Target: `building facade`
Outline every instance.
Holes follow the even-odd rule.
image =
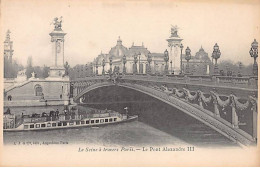
[[[143,44],[140,46],[132,44],[133,45],[129,48],[125,47],[122,42],[122,41],[119,37],[115,46],[111,48],[109,52],[106,54],[102,53],[102,52],[94,59],[93,64],[93,73],[95,73],[102,74],[103,72],[108,73],[111,68],[113,72],[116,68],[120,70],[118,71],[123,73],[124,69],[124,64],[125,66],[125,72],[127,73],[146,74],[148,71],[149,63],[151,67],[151,73],[154,74],[158,74],[163,73],[165,65],[164,57],[164,53],[151,53]],[[104,67],[104,72],[103,70]]]
[[[191,59],[189,61],[189,72],[193,74],[194,75],[209,75],[212,67],[212,62],[209,57],[208,54],[209,53],[206,53],[202,47],[201,47],[198,52],[196,52],[195,56],[191,56]],[[182,60],[184,72],[187,72],[187,60],[185,58],[185,54],[182,55]]]

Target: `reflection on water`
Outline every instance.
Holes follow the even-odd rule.
[[[12,132],[4,133],[4,144],[14,144],[14,142],[28,142],[51,143],[67,142],[70,144],[83,144],[92,145],[115,146],[146,146],[173,145],[182,145],[186,144],[182,140],[149,126],[143,123],[138,121],[131,122],[125,123],[106,126],[102,126],[98,128],[89,128],[67,129],[63,129],[47,131],[40,131]]]
[[[144,107],[143,103],[138,105],[139,104],[132,105],[129,114],[135,114],[139,115],[139,121],[142,122],[142,126],[147,126],[155,128],[162,133],[166,133],[170,135],[176,139],[178,139],[195,146],[202,147],[230,147],[237,146],[236,144],[224,136],[197,120],[178,110],[164,104],[155,102],[156,103],[152,102]],[[124,108],[126,104],[121,103],[121,104],[117,103],[113,105],[114,104],[104,105],[106,104],[91,106],[102,109],[107,108],[117,110],[122,110],[116,108]]]

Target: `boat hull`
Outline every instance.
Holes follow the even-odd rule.
[[[36,128],[32,129],[20,129],[16,128],[12,129],[5,129],[2,131],[7,132],[19,132],[24,131],[22,132],[27,131],[45,131],[61,129],[65,129],[80,128],[94,127],[105,126],[109,125],[116,124],[124,123],[134,121],[138,119],[138,116],[136,115],[132,116],[131,116],[128,118],[123,120],[112,122],[97,123],[80,125],[74,125],[76,124],[72,125],[64,126],[57,127],[59,126],[53,127]]]

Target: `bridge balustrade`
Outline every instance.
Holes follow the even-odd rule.
[[[237,77],[217,76],[196,76],[168,75],[135,75],[125,74],[127,75],[122,75],[122,78],[125,79],[139,80],[156,81],[176,82],[182,83],[195,84],[211,85],[233,87],[239,87],[244,88],[257,89],[257,77]],[[102,76],[98,76],[98,78],[102,78]],[[95,79],[94,76],[93,79]]]

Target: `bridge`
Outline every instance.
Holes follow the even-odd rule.
[[[84,102],[85,95],[94,90],[99,88],[111,86],[128,88],[150,96],[159,100],[181,111],[198,120],[233,141],[242,146],[247,146],[257,144],[257,87],[258,77],[243,77],[211,76],[165,75],[149,75],[127,74],[123,74],[121,75],[100,75],[78,78],[71,80],[70,85],[71,95],[76,103]]]

